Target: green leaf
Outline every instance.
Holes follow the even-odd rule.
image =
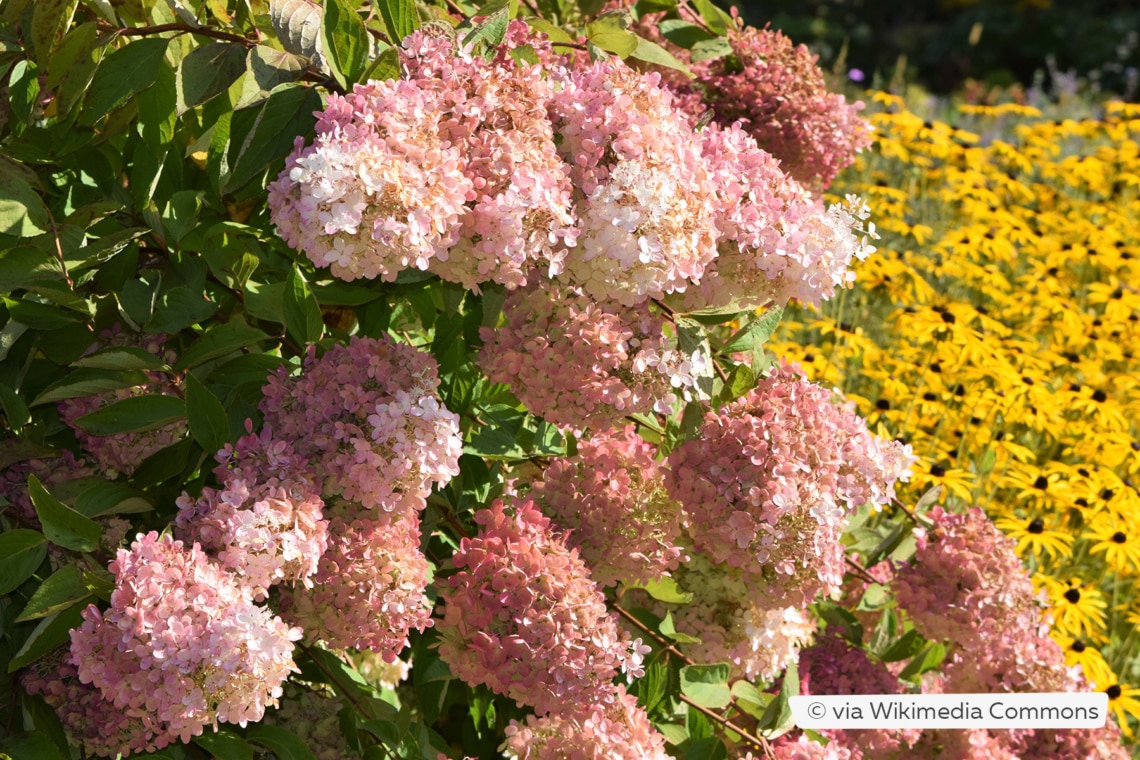
[[[378,0],[376,5],[379,9],[387,30],[389,39],[393,44],[400,44],[406,37],[419,28],[419,18],[413,0]]]
[[[70,24],[78,4],[78,0],[35,0],[31,26],[31,42],[36,61],[42,64],[47,62]]]
[[[83,367],[48,385],[32,402],[32,406],[103,393],[123,388],[135,387],[149,382],[147,375],[138,371],[116,371],[94,368]]]
[[[91,593],[84,581],[83,574],[76,564],[65,566],[47,578],[33,594],[15,621],[20,622],[41,618],[55,613],[74,605],[90,597]]]
[[[728,755],[726,746],[721,739],[714,737],[705,737],[691,741],[683,760],[726,760]]]
[[[4,470],[13,464],[31,459],[45,459],[57,457],[61,454],[58,450],[46,447],[27,439],[9,438],[0,438],[0,470]]]
[[[72,362],[72,366],[111,370],[134,370],[155,371],[170,370],[169,366],[161,359],[143,348],[131,346],[113,346],[101,350]]]
[[[252,746],[238,735],[226,729],[222,729],[204,733],[194,738],[192,743],[206,750],[217,760],[253,760],[254,750]]]
[[[922,635],[916,630],[912,629],[896,640],[880,655],[880,659],[885,662],[893,662],[911,658],[921,650],[926,642]]]
[[[683,667],[680,672],[681,692],[698,705],[710,709],[722,709],[731,703],[731,692],[728,684],[729,666],[726,662],[712,665],[691,665]]]
[[[220,305],[208,299],[200,286],[196,287],[181,285],[170,289],[162,293],[152,316],[144,323],[145,331],[151,334],[166,333],[174,333],[192,325],[203,322],[218,310]]]
[[[679,19],[666,19],[661,21],[659,28],[663,36],[671,43],[683,49],[690,49],[697,43],[717,38],[696,24]]]
[[[759,350],[771,336],[778,326],[783,314],[783,306],[768,309],[764,314],[755,318],[728,339],[722,349],[722,353],[730,353],[739,351],[752,352]]]
[[[385,81],[398,79],[401,75],[399,49],[394,46],[388,46],[378,54],[361,77],[362,81],[376,80]]]
[[[690,77],[694,76],[690,69],[667,50],[659,45],[643,38],[637,36],[637,45],[630,57],[649,63],[675,69]]]
[[[270,338],[265,333],[238,320],[234,320],[211,328],[184,352],[175,366],[176,370],[188,369],[239,350],[245,347]]]
[[[532,29],[545,35],[549,38],[551,42],[556,44],[560,42],[571,43],[575,40],[563,29],[540,17],[527,17],[526,22]]]
[[[829,631],[833,631],[856,646],[861,646],[864,634],[864,628],[860,621],[847,609],[831,604],[824,603],[819,606],[818,613],[829,625]]]
[[[0,595],[9,594],[29,579],[43,561],[47,550],[47,540],[40,532],[26,529],[16,529],[0,534]]]
[[[271,750],[279,760],[316,760],[315,756],[306,743],[291,732],[282,727],[258,723],[250,726],[246,733],[247,740]]]
[[[3,297],[2,301],[6,307],[12,319],[33,329],[48,331],[55,330],[80,321],[77,316],[50,305],[24,300],[14,300]]]
[[[49,279],[62,279],[63,274],[58,261],[54,255],[41,248],[33,246],[19,246],[5,251],[0,251],[0,292],[10,292],[21,288],[34,281]],[[4,200],[0,198],[0,220],[4,219]],[[4,192],[0,186],[0,193]]]
[[[325,0],[323,17],[321,29],[323,48],[333,76],[342,87],[347,88],[359,81],[361,75],[367,67],[370,45],[368,33],[356,9],[343,0]]]
[[[686,604],[692,601],[693,594],[680,589],[673,577],[663,576],[636,587],[646,590],[654,599],[673,604]]]
[[[96,71],[84,103],[81,123],[88,126],[93,125],[113,110],[126,103],[131,96],[140,92],[155,82],[170,40],[159,37],[148,37],[133,41],[112,52],[101,61]]]
[[[789,698],[799,695],[800,686],[797,666],[793,662],[786,669],[779,693],[775,699],[771,701],[758,723],[758,728],[762,729],[762,735],[766,738],[775,738],[794,728],[794,719],[790,706]]]
[[[697,637],[677,631],[675,627],[675,623],[672,616],[672,612],[668,610],[658,626],[658,631],[670,640],[677,643],[686,644],[698,644],[702,641]]]
[[[294,84],[285,84],[274,90],[268,98],[252,106],[234,112],[229,130],[229,146],[227,160],[230,171],[222,189],[226,193],[234,192],[264,172],[271,164],[287,155],[292,149],[295,136],[307,133],[315,122],[314,112],[322,108],[321,99],[315,88]]]
[[[624,14],[604,14],[586,26],[585,35],[589,41],[598,47],[621,57],[630,56],[638,48],[638,37],[626,28],[628,20]]]
[[[721,391],[718,395],[716,401],[718,405],[723,405],[743,396],[755,387],[756,381],[752,368],[744,364],[739,364],[734,366],[727,378]]]
[[[180,115],[226,91],[245,71],[247,56],[245,46],[235,42],[213,42],[204,44],[190,52],[180,63],[177,72],[177,113]]]
[[[287,331],[299,344],[306,345],[320,339],[324,330],[324,325],[319,304],[311,292],[299,267],[294,266],[287,277],[283,294],[283,310]]]
[[[74,424],[92,434],[98,436],[106,436],[129,432],[141,432],[158,429],[178,420],[184,419],[186,415],[186,406],[182,399],[175,396],[148,394],[123,399],[77,419]]]
[[[4,164],[0,164],[0,233],[21,237],[30,237],[47,231],[50,227],[50,219],[48,211],[41,198],[30,184]]]
[[[62,751],[47,735],[37,732],[21,736],[6,736],[0,739],[0,758],[10,758],[14,760],[22,760],[26,758],[30,760],[69,760],[71,755]]]
[[[88,517],[96,517],[109,514],[132,514],[150,511],[154,508],[142,492],[125,484],[108,481],[102,478],[92,478],[83,480],[83,487],[76,496],[73,502],[76,511]]]
[[[946,653],[946,647],[938,641],[929,641],[913,658],[899,674],[899,678],[903,680],[911,680],[917,682],[917,677],[923,673],[937,668],[942,662]]]
[[[710,30],[715,34],[719,36],[724,36],[727,32],[729,24],[733,23],[731,16],[712,3],[711,0],[694,0],[694,4],[703,19]]]
[[[500,10],[494,12],[467,34],[463,39],[463,46],[472,46],[481,41],[491,47],[497,46],[504,40],[509,20],[509,8],[504,5]]]
[[[30,417],[27,405],[21,396],[5,384],[0,383],[0,405],[7,419],[10,430],[18,431],[29,421]]]
[[[81,552],[91,552],[97,549],[102,530],[98,524],[59,501],[48,492],[36,476],[32,475],[28,481],[29,496],[42,525],[44,536],[52,543],[65,548]]]
[[[304,76],[308,68],[308,61],[293,52],[278,50],[265,45],[258,45],[249,51],[247,70],[242,80],[242,88],[233,107],[235,111],[265,100],[278,85],[299,80]]]
[[[738,680],[732,684],[731,693],[741,710],[758,719],[762,718],[767,707],[776,697],[775,695],[759,691],[752,683],[744,680]]]
[[[192,374],[188,373],[186,377],[186,411],[188,426],[192,435],[207,453],[220,450],[229,439],[229,420],[221,401]]]
[[[36,661],[70,640],[70,631],[82,624],[82,609],[77,606],[73,606],[42,619],[26,640],[8,665],[8,673],[12,673]]]
[[[717,37],[710,39],[696,42],[690,49],[690,59],[694,63],[720,58],[732,54],[733,50],[729,42],[721,37]]]

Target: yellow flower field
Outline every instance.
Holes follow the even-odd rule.
[[[908,505],[936,485],[947,508],[981,505],[1011,538],[1051,607],[1055,638],[1098,689],[1105,690],[1126,734],[1135,734],[1140,716],[1140,490],[1140,149],[1140,106],[1108,103],[1101,119],[1055,121],[1026,106],[960,106],[955,125],[925,121],[896,96],[877,93],[869,116],[877,131],[876,145],[830,189],[837,196],[854,191],[869,200],[880,232],[879,251],[859,268],[857,284],[817,311],[790,311],[769,348],[802,363],[811,377],[843,390],[876,432],[909,442],[921,460],[900,499]]]

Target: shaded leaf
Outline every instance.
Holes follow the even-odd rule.
[[[157,429],[184,418],[186,412],[185,401],[175,396],[151,394],[125,398],[81,417],[74,421],[75,425],[96,436],[106,436],[129,432],[142,432]]]
[[[246,733],[247,740],[265,747],[274,753],[279,760],[315,760],[315,756],[306,743],[291,732],[282,727],[259,723],[249,727]]]
[[[92,595],[85,582],[80,568],[75,564],[64,566],[46,579],[33,594],[15,621],[20,622],[46,617],[83,601]]]
[[[246,48],[237,42],[211,42],[192,50],[180,63],[177,72],[177,112],[180,116],[188,110],[205,102],[227,90],[246,69]]]
[[[9,594],[30,578],[45,558],[47,549],[47,541],[44,535],[34,530],[22,529],[15,529],[0,534],[0,595]]]
[[[317,341],[323,333],[324,327],[319,304],[311,292],[305,279],[299,268],[294,266],[287,277],[283,293],[282,307],[287,331],[299,344],[307,344]]]
[[[207,731],[194,738],[192,743],[210,752],[212,756],[218,760],[253,760],[254,750],[252,746],[238,735],[226,729]]]
[[[36,476],[32,475],[28,481],[28,493],[42,526],[44,535],[52,543],[74,551],[87,552],[96,551],[102,530],[98,524],[62,503],[48,492]]]
[[[220,450],[229,439],[229,420],[221,401],[189,372],[186,376],[186,411],[188,426],[192,435],[207,453]]]
[[[116,108],[122,105],[133,95],[150,86],[156,79],[170,40],[158,37],[148,37],[132,41],[107,55],[99,64],[84,102],[81,122],[86,125],[92,125]]]
[[[31,406],[98,394],[119,389],[143,385],[149,382],[147,375],[139,371],[115,371],[85,367],[76,370],[63,378],[48,385],[33,401]]]
[[[263,332],[240,321],[234,320],[211,328],[186,350],[175,365],[176,370],[189,369],[211,360],[221,357],[270,337]]]

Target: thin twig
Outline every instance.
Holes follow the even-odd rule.
[[[146,36],[171,32],[175,32],[179,34],[192,34],[241,44],[247,47],[253,47],[257,45],[257,41],[241,36],[205,27],[197,27],[181,23],[170,23],[152,26],[127,28],[113,27],[108,24],[101,25],[104,30],[109,30],[114,36]]]
[[[666,650],[677,657],[683,662],[688,665],[694,665],[694,661],[689,658],[681,652],[670,642],[660,634],[652,630],[620,605],[615,603],[613,606],[620,615],[625,618],[641,631],[645,633]]]
[[[849,557],[845,557],[845,560],[848,566],[863,580],[869,583],[879,583],[879,581],[869,574],[869,572],[861,565],[853,560]]]
[[[44,204],[48,214],[48,219],[51,226],[57,258],[59,262],[66,282],[71,290],[74,290],[74,283],[67,269],[65,258],[62,249],[61,242],[54,216],[49,209],[46,208],[46,204]]]

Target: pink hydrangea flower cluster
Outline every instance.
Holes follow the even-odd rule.
[[[219,722],[244,724],[260,720],[267,706],[275,705],[285,679],[296,670],[292,657],[293,643],[301,637],[301,629],[291,628],[266,608],[255,606],[250,596],[224,568],[211,561],[197,545],[186,549],[180,541],[153,532],[139,535],[128,550],[120,550],[109,568],[117,579],[109,610],[101,612],[93,604],[84,611],[84,624],[71,632],[71,654],[81,682],[92,684],[126,716],[144,723],[149,747],[161,747],[175,740],[188,741],[207,725],[216,727]]]
[[[144,459],[183,438],[187,433],[186,420],[178,420],[154,429],[100,436],[92,434],[75,424],[78,419],[124,399],[145,395],[164,395],[181,397],[185,394],[180,383],[169,374],[157,371],[147,371],[147,383],[93,395],[63,400],[57,405],[62,420],[73,429],[80,444],[104,473],[112,478],[120,474],[130,475]],[[127,334],[118,325],[103,332],[99,341],[90,347],[87,354],[112,346],[125,346],[140,347],[157,357],[172,363],[175,357],[165,350],[166,334],[138,336]]]
[[[815,188],[826,188],[841,170],[853,163],[855,155],[873,142],[871,125],[859,116],[863,102],[848,103],[843,95],[829,92],[815,56],[803,45],[796,45],[778,30],[749,28],[738,17],[736,26],[727,33],[733,56],[688,63],[696,79],[669,76],[668,83],[678,91],[678,102],[696,119],[709,107],[716,121],[724,127],[740,121],[763,149],[778,158],[784,171],[802,184]]]
[[[675,627],[679,632],[698,638],[701,642],[686,644],[686,652],[697,662],[728,662],[736,675],[758,681],[767,681],[775,677],[796,659],[802,647],[811,642],[816,629],[814,618],[803,608],[773,606],[753,588],[739,569],[713,563],[704,555],[692,554],[690,559],[679,567],[674,575],[681,590],[692,594],[692,600],[685,604],[670,604],[650,599],[643,591],[631,592],[640,604],[662,617],[671,613]]]
[[[732,303],[742,308],[757,308],[770,303],[781,305],[793,298],[814,306],[835,295],[836,289],[855,281],[849,267],[853,259],[863,260],[876,249],[869,241],[878,237],[868,219],[870,210],[857,196],[849,195],[845,204],[826,205],[785,173],[775,157],[761,149],[739,123],[722,129],[714,124],[702,131],[702,149],[717,188],[715,221],[719,238],[719,255],[706,271],[698,287],[687,292],[685,302],[692,308],[722,307]]]
[[[813,645],[800,653],[799,670],[801,693],[807,695],[898,694],[902,691],[899,681],[882,662],[873,661],[864,649],[854,647],[834,633],[828,633],[817,638]],[[921,730],[897,730],[881,729],[848,731],[838,728],[820,731],[825,736],[841,745],[857,748],[864,755],[871,758],[892,757],[915,743],[919,737]]]
[[[980,509],[973,508],[962,514],[949,513],[937,506],[927,515],[935,524],[929,531],[919,529],[919,547],[913,561],[896,572],[894,592],[899,605],[926,637],[957,642],[970,642],[1015,628],[1039,627],[1043,607],[1021,562],[1012,548],[1013,540],[1004,535]]]
[[[255,600],[264,600],[271,586],[281,582],[311,584],[310,578],[317,570],[317,564],[328,543],[319,482],[307,476],[308,462],[295,455],[292,444],[274,439],[267,429],[261,436],[250,434],[240,439],[236,446],[227,445],[218,455],[219,466],[214,471],[223,484],[220,489],[205,487],[197,500],[184,493],[177,501],[179,511],[175,521],[177,535],[188,544],[196,541],[248,586]]]
[[[540,265],[557,274],[566,246],[573,245],[577,230],[572,209],[568,169],[556,152],[552,128],[545,111],[552,85],[540,67],[517,61],[509,51],[521,43],[525,23],[514,22],[507,43],[488,61],[442,37],[420,31],[405,39],[401,57],[406,79],[357,85],[347,96],[332,95],[317,124],[317,141],[307,148],[300,137],[280,177],[269,186],[271,216],[283,238],[319,265],[330,265],[334,275],[350,280],[358,277],[392,279],[407,266],[430,271],[470,288],[490,280],[514,287],[523,283],[527,270]]]
[[[699,396],[698,379],[711,373],[711,362],[702,352],[682,353],[664,333],[664,319],[644,309],[625,309],[612,302],[599,303],[577,289],[533,286],[513,291],[503,305],[507,323],[497,330],[482,328],[481,337],[486,342],[477,361],[492,382],[507,383],[532,412],[563,428],[607,430],[628,414],[654,412],[671,413],[679,397],[688,400]]]
[[[643,648],[620,631],[602,595],[576,551],[568,548],[563,537],[553,532],[549,521],[528,498],[508,509],[500,499],[474,516],[481,529],[475,538],[464,538],[452,561],[459,572],[441,582],[442,618],[438,624],[441,636],[439,654],[456,676],[471,684],[480,684],[534,708],[535,714],[564,713],[572,706],[596,703],[613,693],[612,679],[622,670],[639,677]]]
[[[644,710],[637,705],[637,700],[619,685],[615,694],[601,702],[581,705],[566,713],[541,717],[528,716],[525,725],[513,719],[505,731],[506,739],[502,748],[509,760],[561,760],[568,757],[577,760],[672,760],[665,750],[665,739],[651,724]]]
[[[485,59],[437,32],[420,30],[403,41],[401,79],[356,85],[351,93],[331,96],[318,121],[316,142],[306,147],[300,138],[281,175],[269,188],[271,216],[284,240],[338,277],[395,279],[400,270],[413,266],[473,289],[492,281],[514,288],[559,276],[594,299],[632,306],[676,292],[688,308],[720,307],[736,301],[744,308],[797,297],[815,303],[849,280],[848,263],[873,250],[860,239],[865,214],[861,202],[827,208],[788,175],[794,141],[813,141],[802,153],[815,159],[817,145],[827,145],[825,163],[838,162],[821,126],[838,113],[855,120],[835,127],[839,133],[865,124],[812,79],[810,106],[802,105],[801,84],[782,75],[770,77],[760,101],[783,104],[778,88],[789,87],[796,107],[778,114],[792,131],[809,115],[812,127],[778,141],[769,122],[698,132],[685,108],[700,99],[691,92],[677,100],[658,74],[637,72],[615,57],[590,62],[585,56],[559,56],[521,21],[513,21],[501,46]],[[815,182],[819,162],[796,158]],[[768,68],[801,66],[798,52]],[[750,32],[737,30],[742,45],[756,47]],[[784,154],[768,155],[763,140],[779,145]],[[695,69],[710,72],[719,64],[704,63]]]
[[[578,443],[578,455],[554,460],[531,488],[536,500],[560,528],[569,529],[567,544],[577,549],[599,586],[610,586],[620,582],[644,583],[670,573],[685,557],[677,541],[681,531],[679,505],[670,498],[664,484],[664,475],[655,459],[655,448],[640,438],[631,425]]]
[[[373,520],[396,519],[422,508],[433,483],[442,485],[457,474],[461,445],[457,416],[441,405],[436,392],[438,386],[437,365],[429,354],[386,337],[378,339],[354,337],[345,345],[334,345],[318,358],[312,346],[297,376],[284,367],[268,379],[260,406],[267,425],[279,439],[293,441],[298,455],[315,461],[327,496],[339,496],[374,510]]]
[[[147,728],[141,720],[130,716],[105,698],[102,691],[79,680],[77,668],[58,649],[56,654],[36,662],[25,671],[21,680],[27,694],[40,696],[59,716],[70,744],[89,754],[105,757],[127,756],[147,750],[151,745]]]
[[[550,114],[561,140],[559,150],[572,167],[572,180],[581,197],[578,209],[582,230],[576,247],[567,252],[566,275],[593,297],[631,305],[686,289],[689,282],[698,281],[716,254],[716,238],[713,224],[715,189],[691,126],[659,83],[659,75],[637,73],[615,58],[556,72],[560,84],[550,101]]]
[[[283,590],[282,611],[287,619],[303,628],[307,639],[324,642],[330,647],[368,649],[380,654],[391,663],[408,643],[408,633],[413,628],[420,631],[431,626],[431,603],[425,593],[430,577],[430,567],[420,548],[420,532],[416,514],[407,515],[395,520],[375,520],[369,512],[351,518],[351,508],[343,505],[331,521],[329,547],[321,557],[311,586]]]
[[[838,591],[845,571],[843,548],[839,539],[849,513],[862,504],[884,505],[894,496],[894,482],[907,477],[913,458],[906,446],[870,435],[865,424],[850,408],[836,404],[828,390],[807,381],[797,366],[784,364],[760,381],[748,395],[715,412],[707,413],[699,438],[681,444],[669,455],[669,491],[683,506],[688,529],[697,551],[720,563],[741,569],[755,590],[764,589],[768,608],[807,605],[821,592]]]
[[[920,529],[918,547],[913,561],[896,572],[895,591],[897,602],[926,637],[947,639],[953,644],[939,688],[947,693],[994,692],[1078,692],[1090,689],[1077,669],[1067,668],[1062,648],[1049,635],[1050,626],[1044,607],[1016,553],[1014,541],[1000,532],[978,507],[955,515],[935,506],[928,515],[935,525],[927,531]],[[1119,729],[1111,718],[1104,728],[1095,730],[1033,730],[973,732],[967,744],[978,749],[978,757],[1122,758],[1129,757],[1119,741]],[[947,745],[958,746],[964,738],[947,736]],[[948,732],[935,732],[935,740]]]
[[[861,760],[862,756],[858,750],[843,746],[836,742],[829,742],[827,746],[815,741],[802,734],[786,734],[772,743],[771,747],[775,760]],[[740,760],[760,760],[749,753]]]

